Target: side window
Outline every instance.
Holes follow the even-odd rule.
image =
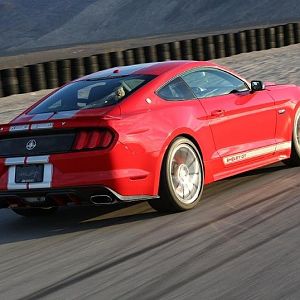
[[[184,80],[192,90],[197,98],[202,98],[223,95],[229,94],[235,92],[239,92],[248,91],[249,89],[246,83],[238,78],[224,71],[215,69],[201,69],[184,75],[182,76]]]
[[[193,93],[191,91],[187,85],[183,80],[181,77],[178,77],[173,80],[164,86],[160,89],[159,90],[157,94],[162,98],[166,100],[180,100],[193,99],[194,97]]]

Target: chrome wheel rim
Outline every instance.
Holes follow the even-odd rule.
[[[194,202],[199,196],[201,190],[202,180],[202,169],[198,155],[194,149],[190,145],[186,144],[180,144],[174,149],[170,158],[170,164],[169,168],[170,172],[171,184],[173,191],[178,199],[185,204],[190,204]]]

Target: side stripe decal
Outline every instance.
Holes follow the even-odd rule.
[[[261,156],[268,154],[274,153],[276,151],[280,151],[284,150],[291,149],[291,141],[287,142],[285,142],[277,144],[252,150],[246,152],[238,153],[234,155],[227,156],[223,158],[223,163],[226,165],[232,164],[237,162],[242,161],[256,157]]]

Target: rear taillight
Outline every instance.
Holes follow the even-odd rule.
[[[104,129],[93,129],[91,130],[82,130],[77,133],[75,141],[73,146],[73,150],[78,150],[101,149],[107,148],[112,144],[114,137],[114,136],[112,132],[108,130]]]

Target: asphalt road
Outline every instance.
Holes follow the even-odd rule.
[[[55,217],[28,219],[14,215],[10,210],[1,210],[0,233],[0,287],[1,299],[187,299],[299,299],[300,259],[299,251],[300,243],[300,191],[299,168],[290,169],[280,165],[276,165],[213,184],[206,188],[202,202],[195,210],[179,214],[161,215],[152,211],[146,203],[137,204],[130,207],[100,208],[76,208],[62,209]]]
[[[0,299],[188,299],[300,299],[300,168],[287,168],[281,163],[256,170],[209,185],[205,189],[202,201],[196,209],[180,214],[157,214],[145,202],[127,206],[105,207],[76,207],[60,209],[53,217],[27,219],[16,215],[7,209],[0,210]],[[260,53],[238,56],[221,61],[228,65],[239,65],[239,71],[263,75],[259,68],[266,69],[279,79],[284,67],[290,70],[289,79],[299,80],[299,70],[295,64],[299,60],[300,50],[295,46]],[[18,94],[14,105],[7,104],[15,98],[3,99],[0,120],[5,120],[5,108],[11,117],[24,103]],[[25,96],[32,101],[38,94]]]

